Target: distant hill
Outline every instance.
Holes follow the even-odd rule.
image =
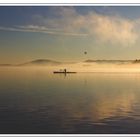
[[[73,64],[76,62],[61,62],[48,59],[37,59],[35,60],[23,63],[17,64],[0,64],[1,68],[3,66],[8,66],[6,67],[11,66],[54,66],[64,64]]]
[[[89,59],[83,62],[90,63],[97,63],[102,64],[106,63],[115,64],[125,64],[132,63],[136,60],[93,60]]]
[[[21,64],[17,65],[20,66],[28,66],[32,65],[30,66],[38,65],[42,66],[47,65],[52,65],[50,66],[54,65],[58,65],[62,64],[62,62],[54,61],[55,60],[43,59],[39,59],[31,61]]]

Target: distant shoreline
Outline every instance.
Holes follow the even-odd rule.
[[[105,64],[105,63],[110,64],[129,64],[127,63],[132,64],[140,64],[140,60],[139,59],[131,60],[107,60],[103,59],[99,60],[100,59],[96,60],[88,59],[88,60],[77,62],[64,62],[56,61],[48,59],[37,59],[35,60],[23,63],[17,64],[0,64],[0,67],[4,67],[19,66],[55,66],[67,64],[71,64],[82,63],[90,63],[90,64],[92,63]]]

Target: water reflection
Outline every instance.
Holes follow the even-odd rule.
[[[2,80],[0,82],[0,129],[1,133],[139,133],[140,123],[139,125],[140,115],[140,74],[133,73],[123,74],[119,74],[83,73],[79,73],[71,75],[63,76],[65,75],[55,75],[43,69],[8,69],[4,70],[0,70],[0,76]]]

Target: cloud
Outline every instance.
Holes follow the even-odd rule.
[[[94,40],[99,40],[97,41],[101,43],[105,43],[107,42],[111,44],[115,44],[125,46],[129,45],[133,45],[136,41],[138,37],[138,33],[136,30],[136,22],[117,16],[110,16],[99,14],[93,11],[94,12],[90,12],[84,15],[79,14],[73,7],[53,7],[50,12],[54,15],[55,15],[54,18],[50,18],[45,16],[39,15],[35,17],[37,18],[34,17],[39,25],[42,25],[47,27],[61,29],[65,31],[66,32],[76,32],[84,34],[88,34],[88,36],[90,36],[94,38]],[[39,20],[39,24],[38,22]]]
[[[88,17],[94,22],[91,22],[89,26],[90,28],[89,32],[90,34],[94,34],[96,37],[98,39],[103,42],[110,42],[112,44],[118,43],[117,44],[125,46],[131,44],[131,45],[135,43],[137,39],[138,35],[137,32],[133,31],[135,30],[135,23],[127,19],[124,19],[120,17],[112,17],[99,15],[95,14],[92,14]]]
[[[0,27],[0,30],[7,31],[11,31],[26,32],[30,32],[39,33],[50,34],[55,35],[70,36],[78,36],[85,37],[88,35],[86,34],[79,33],[73,32],[67,32],[55,29],[50,29],[43,26],[39,26],[29,25],[28,26],[24,26],[10,27]]]
[[[89,37],[99,43],[108,43],[113,45],[115,44],[121,46],[129,46],[135,44],[136,41],[140,33],[136,30],[138,22],[140,26],[140,22],[132,21],[128,19],[126,19],[122,17],[116,16],[112,16],[99,14],[93,11],[85,14],[84,15],[80,13],[77,12],[74,7],[61,7],[57,6],[59,7],[51,7],[49,11],[49,14],[47,13],[43,15],[33,15],[32,17],[32,21],[29,25],[17,26],[13,28],[1,27],[0,26],[0,30],[12,31],[31,32],[35,32],[48,34],[59,35]]]

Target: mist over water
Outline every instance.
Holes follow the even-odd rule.
[[[42,69],[47,70],[45,71],[52,73],[50,72],[57,71],[67,69],[67,71],[84,72],[88,73],[89,72],[140,72],[140,63],[134,63],[127,61],[129,62],[115,62],[117,63],[111,62],[93,62],[95,63],[91,62],[80,62],[59,64],[59,65],[54,64],[46,65],[48,64],[44,65],[41,64],[37,65],[29,65],[14,67],[14,69],[23,69],[27,70],[36,69]]]

